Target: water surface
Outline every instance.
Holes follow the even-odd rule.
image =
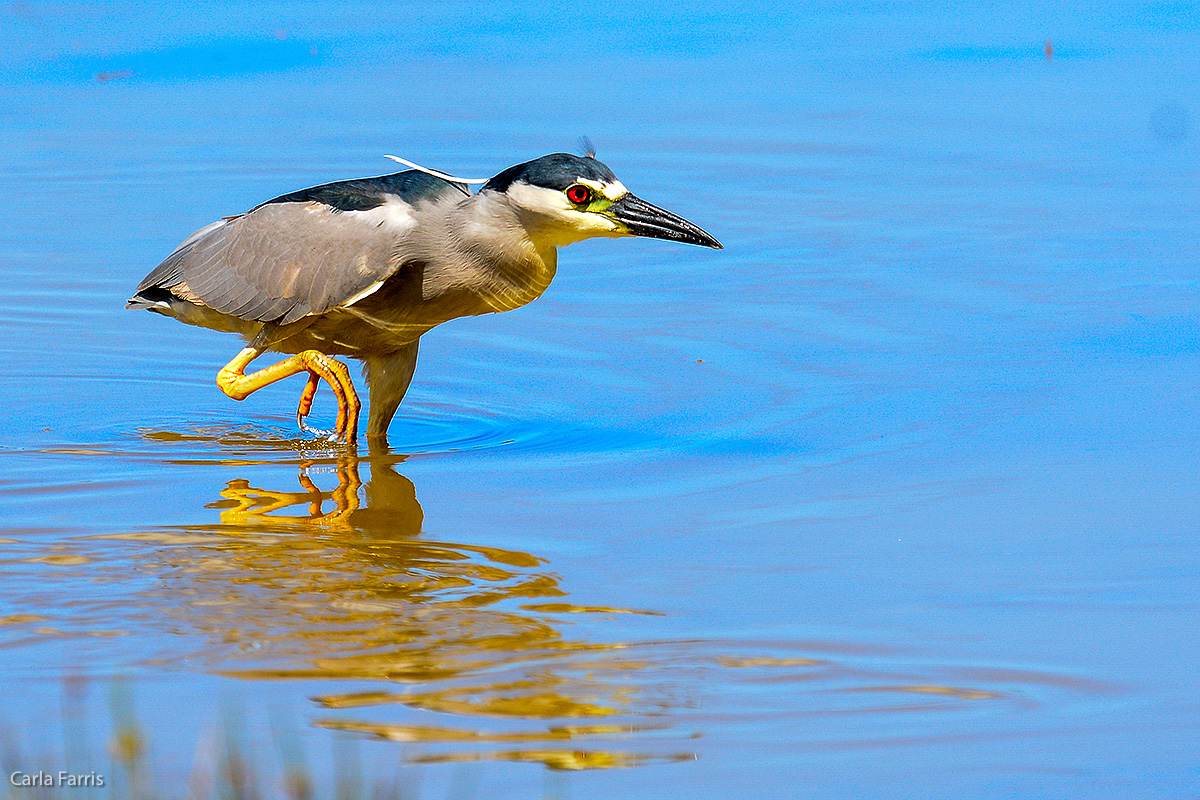
[[[144,778],[172,797],[212,772],[231,736],[249,755],[263,797],[285,796],[279,777],[299,763],[327,795],[335,783],[399,785],[406,796],[743,796],[1029,797],[1188,797],[1200,792],[1194,669],[1197,608],[1197,284],[1196,15],[1186,6],[805,9],[570,5],[565,23],[531,7],[330,5],[315,13],[287,4],[203,8],[181,25],[174,10],[67,8],[26,3],[3,10],[0,368],[8,394],[0,413],[0,614],[7,732],[20,768],[103,772],[124,792],[106,744],[115,732],[136,730],[146,745]],[[584,133],[631,190],[708,228],[727,245],[720,253],[654,241],[592,241],[566,249],[548,294],[517,312],[449,323],[424,337],[416,381],[392,429],[390,452],[348,451],[301,439],[291,419],[299,378],[234,404],[214,387],[214,374],[241,346],[235,339],[120,309],[134,284],[193,229],[303,185],[388,171],[389,151],[456,174],[485,175],[543,153],[572,149]]]

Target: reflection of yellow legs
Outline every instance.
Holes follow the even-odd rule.
[[[236,503],[234,507],[224,509],[220,513],[221,522],[228,525],[243,526],[255,525],[316,527],[330,529],[350,528],[350,515],[360,508],[359,490],[362,486],[356,457],[337,463],[338,486],[329,494],[323,493],[305,472],[311,466],[311,462],[304,462],[298,478],[304,492],[285,492],[253,488],[246,479],[230,481],[221,496]],[[305,516],[275,515],[274,512],[305,504],[309,513]],[[332,500],[335,506],[330,512],[324,512],[323,505],[326,499]]]
[[[350,514],[358,510],[360,506],[359,489],[363,486],[359,476],[357,459],[353,458],[350,462],[340,461],[337,468],[339,483],[329,496],[336,507],[327,514],[323,514],[323,495],[305,471],[301,471],[298,477],[299,482],[314,498],[310,504],[310,514],[314,521],[321,523],[348,520]]]
[[[332,357],[314,350],[307,350],[261,370],[246,374],[244,369],[264,351],[254,347],[246,347],[217,374],[217,385],[224,393],[236,400],[242,400],[258,389],[292,375],[307,371],[310,376],[300,399],[297,414],[298,424],[305,430],[304,419],[310,411],[319,381],[323,379],[330,385],[337,399],[338,409],[334,434],[334,440],[352,444],[356,441],[358,418],[361,405],[346,365]]]

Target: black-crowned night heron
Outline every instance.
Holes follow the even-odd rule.
[[[332,438],[352,444],[356,438],[360,405],[347,367],[333,356],[360,358],[369,388],[368,437],[383,437],[412,379],[421,334],[452,318],[514,309],[539,297],[555,277],[558,247],[592,237],[646,236],[720,248],[722,244],[700,228],[629,193],[609,168],[590,156],[554,154],[505,169],[471,195],[464,180],[420,168],[379,177],[330,183],[280,196],[238,216],[222,219],[192,234],[139,284],[126,308],[148,309],[194,325],[241,334],[249,344],[217,374],[218,387],[237,401],[262,387],[296,373],[309,373],[296,416],[302,431],[320,380],[328,382],[339,406]],[[267,350],[293,355],[267,368],[246,375],[246,366]]]

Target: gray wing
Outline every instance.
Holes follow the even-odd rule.
[[[370,293],[400,266],[396,249],[404,233],[416,223],[414,212],[424,203],[461,200],[468,194],[463,187],[420,172],[404,172],[377,178],[339,182],[284,195],[259,206],[244,215],[217,222],[193,234],[139,284],[137,294],[153,289],[165,290],[181,298],[247,320],[287,324],[310,314],[320,314]]]

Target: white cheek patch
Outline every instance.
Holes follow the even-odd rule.
[[[526,183],[513,183],[506,192],[509,202],[515,206],[538,214],[553,224],[542,225],[537,237],[551,244],[561,245],[598,235],[621,235],[621,231],[616,221],[603,214],[582,211],[568,200],[563,191],[533,186]]]
[[[573,212],[577,213],[575,208],[567,199],[563,192],[543,187],[537,187],[527,183],[518,182],[511,185],[506,192],[507,197],[516,206],[549,216],[564,218],[567,212]]]

